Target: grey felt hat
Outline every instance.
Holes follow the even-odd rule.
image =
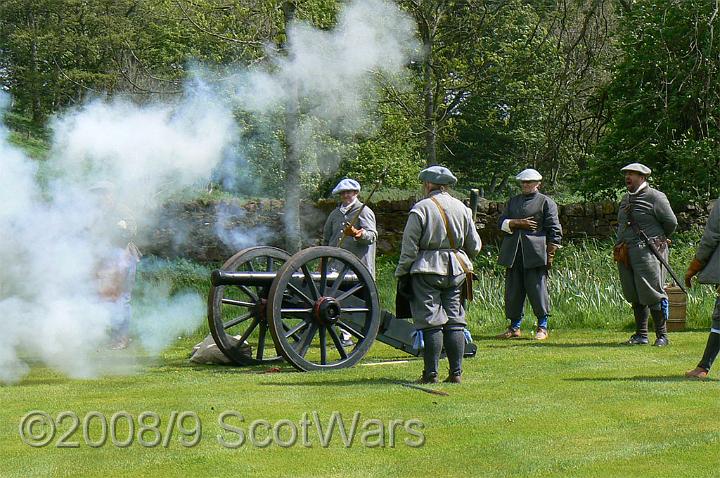
[[[355,180],[349,178],[345,178],[340,181],[335,187],[332,191],[332,195],[338,194],[345,191],[360,191],[361,187],[359,183]]]
[[[420,172],[419,177],[418,175],[420,181],[426,181],[431,183],[443,185],[454,184],[457,182],[457,178],[453,174],[448,168],[441,166],[430,166]]]
[[[622,172],[630,171],[637,172],[645,176],[649,176],[652,172],[650,168],[640,163],[631,163],[621,169]]]
[[[538,171],[534,169],[529,168],[520,172],[516,177],[516,181],[542,181],[542,175]]]

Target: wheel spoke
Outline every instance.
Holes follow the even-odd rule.
[[[324,294],[327,284],[328,261],[326,257],[322,257],[320,260],[320,272],[321,276],[320,277],[319,292],[321,295]]]
[[[296,334],[301,330],[309,325],[309,322],[304,322],[303,320],[303,322],[296,326],[292,328],[287,328],[286,324],[284,323],[283,322],[283,327],[284,327],[286,331],[285,336],[286,339],[292,336],[296,338],[296,340],[300,340],[297,336]]]
[[[319,331],[320,351],[320,357],[321,365],[327,365],[327,344],[326,333],[327,329],[325,326],[321,326]]]
[[[337,326],[343,330],[349,333],[355,337],[361,340],[365,340],[365,336],[354,329],[345,324],[341,322],[337,322]]]
[[[255,307],[256,303],[243,301],[235,300],[234,299],[222,298],[222,303],[226,304],[231,305],[250,308]]]
[[[244,343],[252,333],[259,323],[259,319],[255,317],[252,322],[248,328],[243,334],[239,341],[240,344]]]
[[[329,327],[327,330],[333,341],[335,346],[339,353],[342,360],[347,359],[347,354],[337,333],[333,327]]]
[[[341,283],[343,282],[344,278],[350,268],[347,264],[343,263],[343,267],[338,274],[337,278],[336,278],[330,291],[327,296],[333,297],[336,295]]]
[[[305,301],[310,305],[314,305],[314,301],[311,299],[302,291],[294,285],[292,283],[288,282],[288,289],[289,289],[296,293],[301,299]]]
[[[315,323],[311,323],[304,335],[302,337],[301,341],[300,346],[297,350],[297,352],[301,357],[305,356],[318,328]]]
[[[259,299],[258,295],[256,294],[250,289],[246,286],[240,284],[239,288],[248,295],[251,299],[253,301],[257,303]]]
[[[246,263],[251,272],[255,272],[256,271],[254,266],[253,263],[253,258]]]
[[[280,310],[282,313],[295,314],[307,313],[311,313],[313,309],[311,308],[284,308]]]
[[[315,299],[319,299],[321,296],[316,284],[315,283],[309,270],[308,269],[306,264],[304,264],[300,267],[303,273],[306,281],[309,285],[310,290]]]
[[[274,260],[273,258],[268,256],[267,258],[266,265],[266,270],[269,271],[273,271],[274,269]]]
[[[349,297],[365,287],[365,285],[361,283],[356,285],[336,298],[336,300],[341,301]]]
[[[245,314],[244,314],[233,319],[223,324],[223,329],[227,329],[236,325],[248,319],[253,316],[253,312],[249,312]]]
[[[263,358],[265,343],[267,328],[267,321],[262,321],[259,325],[259,332],[257,349],[256,356],[256,360],[262,360]]]

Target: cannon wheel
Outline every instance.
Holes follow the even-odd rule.
[[[208,301],[208,320],[211,333],[219,349],[237,365],[258,365],[281,361],[282,357],[277,354],[275,347],[267,347],[270,341],[267,334],[268,324],[266,316],[268,291],[266,287],[232,286],[213,286],[210,290]],[[242,271],[277,271],[291,256],[281,249],[267,246],[259,246],[240,250],[222,265],[222,270],[233,272]],[[240,345],[246,341],[251,347],[250,351]],[[240,335],[241,340],[235,337]]]
[[[280,270],[270,289],[268,297],[268,322],[276,347],[288,362],[301,371],[337,369],[350,367],[363,358],[375,340],[380,323],[381,312],[376,285],[369,271],[351,252],[335,247],[321,246],[303,250],[291,257]],[[353,346],[342,346],[340,330],[347,332],[352,336]],[[328,281],[328,277],[334,269],[337,273],[337,279]],[[353,275],[357,281],[342,280]]]

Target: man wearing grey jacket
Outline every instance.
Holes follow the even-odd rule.
[[[324,226],[322,244],[343,248],[354,254],[366,266],[373,278],[375,277],[375,264],[377,233],[376,221],[374,213],[369,207],[363,205],[357,198],[362,187],[356,180],[345,178],[340,181],[332,191],[332,195],[338,195],[340,199],[340,205],[329,214]],[[340,331],[343,346],[352,346],[351,335],[345,331]]]
[[[410,306],[416,329],[422,334],[424,343],[424,369],[419,383],[434,383],[438,381],[438,364],[443,344],[447,355],[450,369],[446,382],[461,383],[462,362],[465,345],[464,329],[467,325],[462,294],[467,274],[472,271],[472,259],[480,252],[481,244],[470,209],[447,192],[447,187],[458,181],[449,169],[441,166],[431,166],[420,172],[419,179],[423,182],[426,198],[416,203],[410,211],[403,235],[400,258],[395,274],[399,281],[409,278],[412,291]]]
[[[506,267],[505,286],[505,314],[510,323],[506,331],[496,337],[506,339],[521,337],[520,325],[523,319],[525,299],[528,298],[537,319],[536,340],[545,340],[548,336],[548,319],[550,311],[550,303],[547,285],[548,270],[551,268],[555,253],[560,246],[562,235],[562,229],[559,221],[557,204],[550,198],[538,191],[542,177],[539,172],[533,169],[526,169],[517,175],[516,179],[520,184],[522,193],[510,199],[499,221],[501,230],[506,233],[503,239],[498,262]]]
[[[695,256],[685,275],[685,284],[690,289],[692,277],[697,276],[699,283],[712,284],[717,287],[718,294],[712,316],[712,323],[710,332],[702,359],[694,370],[686,372],[687,377],[703,379],[707,377],[710,369],[720,350],[720,199],[718,199],[713,207]]]
[[[368,269],[373,277],[375,276],[375,264],[377,233],[376,220],[373,211],[358,200],[358,195],[361,188],[360,184],[353,179],[345,178],[339,182],[332,192],[333,195],[338,195],[341,202],[339,206],[330,213],[324,225],[322,244],[339,247],[347,250],[357,256]],[[355,224],[349,224],[357,216],[360,211]]]
[[[631,163],[620,170],[624,173],[627,192],[621,201],[618,214],[618,228],[614,255],[617,265],[624,298],[632,305],[636,326],[636,331],[625,344],[638,345],[648,344],[648,319],[651,314],[655,328],[656,339],[653,345],[661,347],[668,345],[667,329],[668,299],[664,289],[666,272],[663,266],[638,233],[643,231],[660,255],[667,260],[668,256],[668,238],[677,227],[677,220],[665,194],[649,186],[647,179],[651,173],[651,169],[641,163]]]

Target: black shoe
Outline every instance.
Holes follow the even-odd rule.
[[[627,345],[647,345],[649,342],[648,337],[643,335],[638,334],[634,334],[630,337],[631,338],[624,343]]]
[[[658,337],[657,338],[654,343],[653,346],[662,347],[666,346],[670,343],[666,335],[662,335]]]

